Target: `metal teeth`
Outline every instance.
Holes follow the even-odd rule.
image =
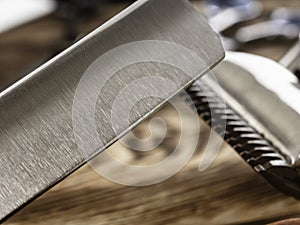
[[[277,159],[285,160],[272,145],[269,141],[266,140],[262,134],[260,134],[253,128],[233,110],[225,104],[223,102],[208,86],[203,83],[198,81],[197,84],[192,85],[187,91],[192,99],[192,104],[194,104],[200,116],[219,133],[224,134],[224,140],[234,147],[241,156],[250,164],[257,165],[263,162],[264,163],[271,160],[279,160]],[[226,123],[226,130],[224,130],[223,126],[217,126]]]
[[[199,81],[186,90],[190,97],[189,104],[195,106],[200,117],[210,125],[215,131],[221,135],[224,135],[224,140],[231,145],[246,162],[253,167],[254,170],[264,176],[267,180],[281,191],[300,199],[300,172],[293,168],[282,153],[269,141],[263,136],[265,135],[259,133],[245,120],[227,105],[222,100],[209,86],[202,82]],[[226,129],[224,130],[224,124],[226,124]]]
[[[273,148],[275,147],[268,146],[264,146],[262,147],[256,147],[252,149],[243,151],[240,154],[243,158],[258,157],[261,155],[269,153],[273,153],[277,151]]]
[[[280,155],[276,153],[265,153],[260,155],[256,157],[250,157],[245,161],[248,163],[252,166],[255,167],[257,165],[262,165],[269,162],[273,160],[283,160],[284,162],[284,158]]]

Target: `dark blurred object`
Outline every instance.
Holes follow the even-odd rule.
[[[55,15],[63,22],[64,26],[64,39],[57,50],[55,48],[54,53],[49,57],[51,58],[56,55],[64,49],[65,49],[79,39],[81,37],[85,35],[80,32],[80,26],[87,22],[89,20],[91,20],[98,16],[101,8],[103,6],[106,4],[110,4],[123,2],[126,3],[131,3],[135,1],[131,0],[84,0],[86,1],[80,0],[54,0],[56,3],[56,10]]]
[[[300,223],[300,219],[298,218],[294,218],[296,219],[291,219],[279,221],[274,223],[268,224],[271,225],[299,225]]]
[[[109,4],[121,2],[127,2],[131,3],[135,0],[55,0],[57,5],[56,14],[59,18],[63,20],[65,24],[66,34],[65,33],[66,41],[72,42],[78,38],[78,35],[80,35],[79,30],[80,23],[92,18],[97,15],[99,8],[104,4]]]
[[[59,18],[63,20],[65,24],[66,33],[65,36],[67,41],[69,41],[73,42],[77,37],[79,33],[78,27],[79,27],[80,22],[92,17],[96,15],[97,11],[97,10],[103,1],[99,0],[84,0],[86,1],[78,0],[56,0],[57,6],[56,14]]]

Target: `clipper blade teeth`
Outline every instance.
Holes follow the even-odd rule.
[[[236,112],[230,107],[205,83],[201,81],[198,81],[188,88],[186,92],[190,95],[190,99],[185,99],[188,103],[196,108],[199,115],[211,128],[224,137],[224,141],[231,145],[242,158],[257,172],[263,176],[275,187],[286,194],[299,199],[300,197],[300,173],[298,169],[293,167],[286,157],[268,140]],[[224,124],[226,125],[226,129],[224,130]]]

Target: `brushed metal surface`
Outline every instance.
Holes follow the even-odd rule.
[[[154,75],[177,81],[181,86],[172,89],[162,82],[157,84],[157,90],[170,98],[187,86],[223,58],[224,53],[217,35],[210,28],[204,20],[188,1],[182,0],[140,0],[68,49],[0,94],[0,147],[0,221],[6,218],[19,208],[42,193],[79,167],[92,157],[99,153],[151,113],[165,103],[167,99],[151,98],[141,101],[130,119],[131,123],[128,127],[119,127],[119,133],[115,134],[110,123],[111,102],[116,94],[130,82],[137,79]],[[157,40],[166,41],[178,44],[195,52],[202,60],[198,63],[193,63],[192,77],[188,76],[182,71],[162,63],[151,62],[144,62],[121,69],[112,80],[108,82],[98,99],[95,114],[98,131],[103,134],[104,141],[103,146],[98,146],[94,149],[89,149],[84,154],[77,146],[74,135],[72,123],[72,108],[76,89],[85,71],[93,61],[111,49],[126,43],[142,40]],[[163,57],[173,57],[163,48],[156,54]],[[151,88],[145,85],[137,92],[144,92],[146,88]],[[189,65],[189,62],[182,59],[181,63]],[[127,55],[116,56],[126,59]],[[148,54],[147,50],[142,50],[144,55]],[[132,96],[127,96],[129,103]],[[101,81],[101,72],[98,77]],[[117,120],[122,121],[122,116]]]

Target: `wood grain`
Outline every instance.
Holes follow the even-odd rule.
[[[200,122],[201,134],[196,153],[186,166],[176,175],[164,182],[145,187],[138,187],[124,186],[111,182],[100,176],[87,165],[83,167],[35,201],[5,223],[7,225],[65,224],[69,225],[86,224],[94,225],[164,224],[168,225],[221,224],[264,224],[287,218],[300,217],[300,202],[279,193],[257,174],[225,143],[213,164],[204,172],[198,171],[198,166],[207,142],[210,130],[205,124]],[[6,33],[0,36],[0,82],[3,87],[45,60],[57,49],[62,47],[63,28],[60,22],[51,16]],[[149,153],[142,154],[125,148],[119,142],[112,146],[109,151],[133,164],[139,165],[156,161],[168,155],[178,141],[179,123],[176,113],[172,107],[167,106],[155,115],[164,118],[168,125],[169,131],[167,137],[159,148]],[[278,59],[288,48],[293,43],[280,41],[247,46],[243,50]],[[102,10],[98,17],[86,23],[82,29],[83,33],[89,31],[124,7],[123,4],[117,4]],[[299,0],[265,0],[267,11],[281,4],[300,7]],[[136,128],[135,133],[140,137],[146,136],[150,133],[147,127],[149,120]]]

